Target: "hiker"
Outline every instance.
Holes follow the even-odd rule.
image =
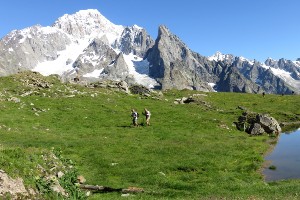
[[[263,91],[262,96],[265,97],[265,92],[264,93]]]
[[[134,126],[138,126],[138,119],[139,115],[138,112],[136,112],[133,108],[132,111],[131,115],[132,119],[132,122]]]
[[[76,75],[76,77],[74,79],[75,82],[78,82],[79,80],[79,68],[77,67],[74,68]]]
[[[151,114],[150,111],[145,108],[144,111],[143,115],[144,114],[146,118],[146,125],[149,126],[150,124],[150,118]]]

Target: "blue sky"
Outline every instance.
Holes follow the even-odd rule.
[[[233,54],[237,56],[244,56],[245,58],[263,61],[269,57],[276,59],[284,58],[294,60],[300,57],[300,0],[12,0],[6,1],[2,0],[0,10],[0,39],[14,29],[20,29],[39,24],[43,26],[49,26],[58,18],[64,14],[72,14],[80,10],[89,9],[97,9],[108,19],[115,24],[130,26],[136,24],[145,28],[150,35],[155,39],[157,35],[158,26],[162,24],[166,26],[193,50],[205,56],[209,56],[213,54],[217,51],[227,54]]]

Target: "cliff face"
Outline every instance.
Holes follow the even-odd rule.
[[[59,57],[59,51],[65,50],[67,46],[71,43],[71,41],[67,34],[63,32],[58,29],[51,27],[32,26],[34,27],[27,28],[20,31],[18,30],[12,32],[3,38],[0,42],[0,47],[2,51],[0,53],[0,57],[1,75],[3,76],[16,73],[19,71],[31,69],[35,67],[39,62],[55,60]]]
[[[149,70],[149,75],[157,80],[161,85],[162,89],[170,89],[174,88],[179,89],[192,89],[206,91],[212,91],[212,88],[208,85],[207,81],[210,77],[209,73],[205,73],[208,77],[206,79],[202,79],[201,72],[207,72],[203,65],[194,57],[193,53],[178,37],[174,35],[164,26],[160,26],[159,29],[158,36],[153,47],[149,50],[146,57],[149,62],[150,67]]]
[[[147,34],[146,30],[142,28],[135,25],[131,27],[126,27],[123,31],[120,38],[117,40],[115,42],[112,46],[113,48],[118,49],[125,54],[129,54],[131,53],[135,55],[140,57],[144,57],[148,49],[152,47],[154,43],[153,39]]]

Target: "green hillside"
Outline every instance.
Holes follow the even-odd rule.
[[[53,171],[66,171],[65,175],[59,180],[70,195],[64,198],[77,199],[84,198],[73,184],[77,175],[83,175],[88,185],[100,185],[115,188],[126,188],[132,186],[142,188],[146,192],[128,196],[132,199],[298,199],[300,185],[300,181],[294,180],[266,183],[260,171],[264,163],[264,156],[271,148],[273,138],[266,136],[251,137],[244,132],[238,131],[233,124],[242,113],[238,106],[244,107],[251,111],[270,114],[280,122],[288,122],[299,121],[300,113],[300,96],[295,95],[291,96],[247,94],[235,93],[205,93],[194,91],[167,91],[162,93],[156,92],[150,96],[132,95],[108,89],[86,87],[75,84],[63,84],[54,76],[45,77],[27,72],[8,77],[0,77],[0,168],[13,177],[23,177],[26,187],[40,191],[40,197],[51,199],[62,199],[63,197],[49,190],[49,182],[45,177]],[[121,193],[117,192],[92,194],[88,199],[121,199]],[[137,127],[131,126],[131,108],[139,110],[141,126]],[[194,96],[196,101],[189,104],[174,104],[175,99],[194,95],[199,94]],[[151,111],[151,126],[144,126],[144,117],[141,113],[145,107]]]

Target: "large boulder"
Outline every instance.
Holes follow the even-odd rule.
[[[277,134],[281,132],[281,128],[279,124],[276,119],[275,119],[272,117],[266,115],[258,114],[256,117],[258,122],[265,131],[266,133],[270,133],[273,134],[273,133]]]
[[[253,123],[255,124],[251,124],[250,128],[248,129],[248,133],[251,135],[263,135],[261,134],[265,133],[265,131],[259,123]]]
[[[238,129],[246,132],[251,135],[261,135],[265,133],[269,134],[270,135],[277,135],[281,132],[281,128],[279,124],[276,119],[266,114],[261,114],[250,112],[243,112],[242,116],[239,116],[238,121],[237,123],[236,121],[236,125]]]

